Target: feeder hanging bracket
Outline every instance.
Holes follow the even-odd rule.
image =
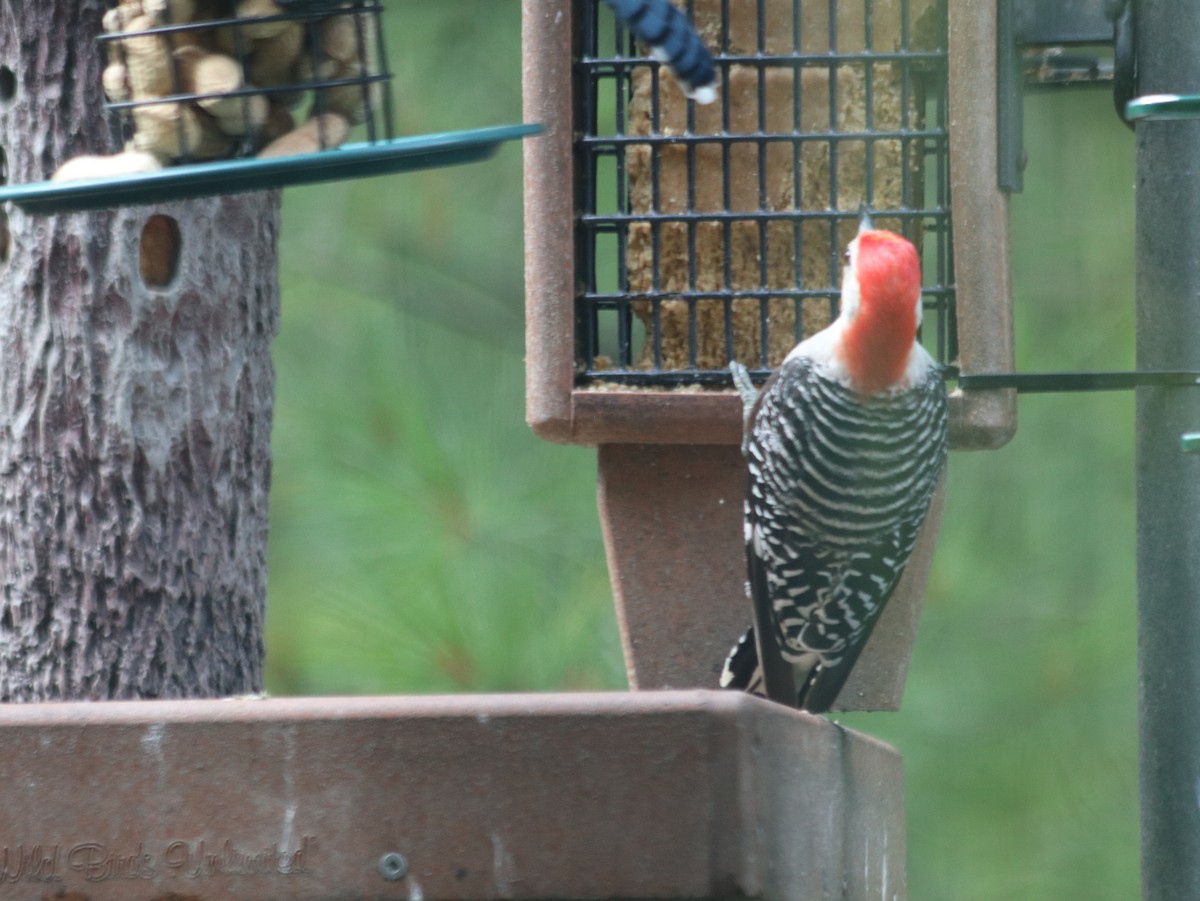
[[[1167,371],[1123,371],[1032,373],[974,373],[957,375],[958,385],[963,391],[976,390],[1016,389],[1020,393],[1041,393],[1128,390],[1144,387],[1187,387],[1200,385],[1200,371],[1171,370]],[[953,378],[953,369],[949,373]]]
[[[1125,105],[1135,94],[1133,48],[1133,3],[1129,0],[1060,0],[1050,3],[1040,0],[997,0],[997,68],[998,182],[1001,189],[1015,194],[1023,190],[1023,172],[1028,159],[1023,140],[1023,94],[1027,87],[1036,89],[1113,86],[1115,107],[1124,120]],[[1112,47],[1112,59],[1096,56],[1096,47]]]

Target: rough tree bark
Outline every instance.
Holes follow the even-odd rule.
[[[0,701],[215,696],[261,690],[273,377],[269,348],[278,326],[277,240],[280,206],[274,193],[39,218],[9,208],[0,229],[0,627]],[[71,155],[110,151],[101,95],[101,52],[94,41],[106,4],[98,0],[0,0],[0,162],[13,182],[41,181]]]

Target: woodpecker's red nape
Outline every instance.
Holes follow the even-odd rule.
[[[902,236],[883,230],[869,230],[859,234],[855,263],[860,299],[857,313],[847,327],[842,342],[843,360],[856,389],[864,394],[876,394],[902,382],[916,336],[918,323],[917,307],[921,289],[921,275],[919,258],[915,247]]]

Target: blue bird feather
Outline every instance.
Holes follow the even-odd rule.
[[[604,0],[620,21],[626,25],[638,39],[647,45],[654,56],[667,65],[680,83],[686,95],[699,103],[710,103],[716,99],[717,71],[712,57],[687,16],[667,0]]]

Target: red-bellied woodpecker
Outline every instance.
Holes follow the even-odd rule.
[[[921,274],[918,253],[909,241],[888,231],[874,229],[867,216],[846,253],[839,316],[829,327],[796,345],[758,394],[741,364],[731,365],[747,411],[743,447],[748,469],[745,527],[749,587],[756,625],[736,644],[725,664],[721,686],[760,692],[775,700],[813,712],[825,712],[834,703],[906,565],[940,477],[947,455],[947,402],[941,370],[916,338],[921,315]]]

